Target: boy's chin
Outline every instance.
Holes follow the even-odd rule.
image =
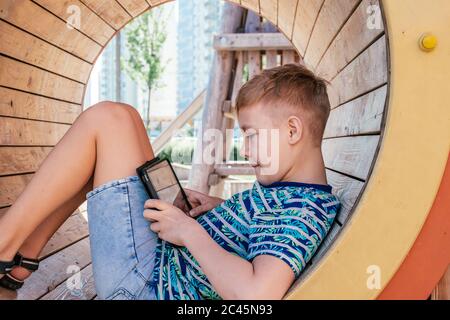
[[[263,185],[269,185],[275,182],[277,182],[277,175],[271,175],[263,174],[259,172],[256,169],[256,178],[259,183]]]

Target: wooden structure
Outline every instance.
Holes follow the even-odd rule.
[[[448,56],[450,34],[447,18],[450,14],[450,6],[447,0],[378,0],[234,0],[233,2],[260,14],[277,26],[294,45],[304,64],[331,82],[330,93],[332,110],[323,145],[329,181],[345,205],[322,251],[314,258],[310,267],[288,293],[287,298],[357,298],[362,299],[425,298],[443,275],[449,261],[449,222],[450,167],[448,163],[450,126],[446,87],[450,81],[450,63]],[[134,17],[166,0],[2,0],[0,8],[0,216],[14,201],[32,177],[41,162],[70,126],[81,111],[84,92],[93,63],[111,38]],[[77,298],[72,292],[67,296],[65,281],[70,275],[66,269],[68,265],[80,265],[82,279],[90,279],[87,230],[80,214],[76,214],[60,230],[60,238],[49,244],[42,268],[15,297],[0,293],[1,298]],[[230,114],[229,91],[214,94],[221,98],[213,101],[206,95],[208,123],[215,128],[220,128],[223,115]],[[244,48],[228,46],[226,38],[216,44],[222,56],[227,55],[228,68],[233,68],[234,50]],[[381,270],[379,287],[372,288],[366,285],[372,265]],[[92,281],[88,281],[78,297],[93,298]],[[420,38],[429,31],[437,36],[439,43],[435,49],[429,38]],[[207,175],[222,175],[225,168],[210,167]],[[82,18],[82,24],[68,27],[78,12]]]

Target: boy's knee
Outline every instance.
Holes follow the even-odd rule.
[[[85,111],[86,115],[90,117],[95,122],[97,126],[101,125],[102,123],[109,124],[113,124],[116,122],[123,124],[127,121],[131,119],[130,114],[138,111],[130,105],[126,104],[109,101],[103,101],[96,104],[89,108]]]

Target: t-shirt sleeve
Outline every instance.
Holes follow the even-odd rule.
[[[321,221],[319,217],[306,208],[290,208],[279,212],[267,212],[261,213],[253,217],[250,227],[249,238],[249,247],[247,259],[251,261],[255,257],[261,255],[270,255],[279,258],[290,266],[297,278],[317,249],[328,230],[328,226]]]

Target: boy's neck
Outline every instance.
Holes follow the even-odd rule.
[[[314,184],[322,184],[326,186],[327,182],[324,161],[320,147],[308,150],[308,152],[305,152],[298,157],[299,161],[296,161],[292,167],[283,178],[282,181],[288,181],[305,183]]]

